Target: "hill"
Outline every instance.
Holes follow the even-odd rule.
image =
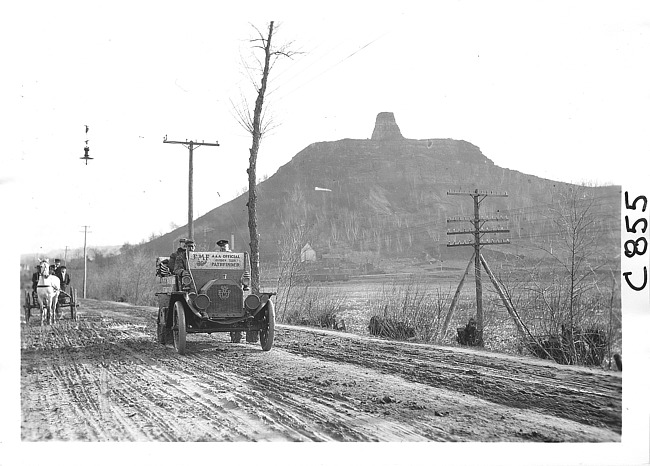
[[[512,244],[491,249],[508,254],[526,254],[532,241],[546,241],[555,235],[548,209],[558,205],[560,195],[569,185],[497,166],[474,145],[466,141],[449,139],[408,139],[403,137],[392,113],[379,113],[371,139],[345,139],[337,141],[313,143],[302,150],[272,176],[259,184],[258,219],[262,245],[261,258],[263,262],[276,263],[283,245],[290,239],[304,244],[308,242],[318,254],[337,254],[358,262],[390,257],[437,259],[469,257],[472,248],[446,248],[447,236],[447,230],[458,225],[447,225],[447,217],[474,215],[471,196],[449,196],[447,190],[482,190],[508,193],[508,197],[488,197],[481,205],[481,215],[507,216],[509,220],[499,225],[509,227]],[[236,251],[248,247],[247,192],[195,220],[195,238],[199,249],[213,249],[217,239],[234,237]],[[591,213],[598,216],[604,243],[603,254],[615,258],[618,247],[620,208],[620,186],[588,188],[595,200]],[[143,246],[161,255],[170,253],[175,240],[186,235],[187,227],[183,226],[149,242]]]

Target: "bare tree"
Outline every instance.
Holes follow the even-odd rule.
[[[248,227],[249,225],[251,260],[251,284],[253,292],[259,292],[260,285],[259,256],[259,237],[257,219],[256,164],[261,140],[266,131],[270,129],[272,123],[270,119],[265,118],[264,100],[267,88],[267,83],[270,72],[276,60],[281,57],[290,57],[296,53],[288,51],[288,45],[277,48],[272,48],[272,40],[274,32],[274,21],[270,21],[266,35],[253,26],[258,36],[250,40],[255,51],[259,48],[263,53],[263,60],[258,60],[257,66],[261,71],[261,80],[260,85],[250,76],[257,94],[254,108],[251,115],[250,107],[244,98],[241,106],[233,106],[239,123],[252,137],[252,145],[250,149],[249,166],[247,170],[249,182],[248,187],[249,197],[247,205],[249,216]]]
[[[557,245],[554,252],[549,245],[547,252],[556,260],[564,274],[564,279],[567,289],[565,305],[569,324],[571,328],[575,323],[581,307],[581,299],[585,292],[594,287],[594,283],[597,279],[594,272],[604,265],[598,258],[597,251],[601,235],[593,192],[584,186],[574,186],[560,191],[555,201],[555,205],[551,210],[551,218],[557,233]]]
[[[542,228],[550,234],[540,234],[541,239],[537,246],[545,254],[534,263],[528,263],[526,268],[530,273],[522,287],[510,286],[509,297],[514,305],[513,296],[517,295],[518,306],[528,310],[527,314],[541,318],[538,323],[553,340],[548,343],[560,346],[544,348],[537,344],[548,355],[547,349],[552,352],[557,350],[553,359],[566,364],[586,363],[590,356],[580,349],[585,347],[586,339],[590,338],[595,346],[595,336],[589,337],[584,334],[596,332],[604,323],[596,311],[606,304],[599,289],[598,271],[608,264],[608,259],[603,252],[603,214],[600,210],[593,190],[586,186],[563,186],[554,193],[554,199]]]
[[[279,245],[280,253],[280,261],[279,265],[277,286],[278,294],[277,298],[278,319],[282,322],[284,316],[293,304],[293,300],[296,299],[296,286],[301,284],[302,288],[297,294],[304,296],[306,290],[309,286],[309,281],[303,265],[302,257],[302,249],[307,243],[307,238],[309,233],[308,228],[304,223],[298,224],[287,222],[282,222],[282,234]]]

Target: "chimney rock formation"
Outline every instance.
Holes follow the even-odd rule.
[[[394,114],[391,112],[382,112],[377,115],[375,125],[371,139],[374,140],[399,140],[404,139],[398,126],[395,120]]]

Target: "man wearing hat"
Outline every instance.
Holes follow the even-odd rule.
[[[59,279],[61,283],[61,290],[65,292],[67,291],[67,287],[70,283],[71,279],[70,275],[67,271],[67,269],[65,265],[61,265],[58,269],[57,268],[55,273],[56,275]]]
[[[61,260],[57,258],[57,259],[54,260],[54,268],[55,274],[58,271],[61,266]]]
[[[168,266],[169,270],[173,273],[175,268],[175,265],[176,257],[181,254],[185,251],[185,238],[181,238],[179,241],[179,246],[177,250],[171,254],[168,262]]]
[[[216,242],[217,247],[220,252],[231,252],[228,240],[222,239]]]
[[[34,296],[36,296],[37,291],[37,287],[39,279],[40,271],[40,266],[38,263],[35,268],[37,272],[34,272],[32,276],[33,292]]]
[[[195,246],[194,241],[190,239],[186,239],[183,245],[183,242],[178,250],[175,258],[174,269],[174,274],[180,277],[182,275],[183,271],[188,270],[188,260],[187,253],[194,250]]]

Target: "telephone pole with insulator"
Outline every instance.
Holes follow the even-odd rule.
[[[473,260],[474,266],[476,289],[476,325],[479,338],[478,345],[483,346],[482,334],[484,321],[483,310],[481,269],[483,264],[490,278],[494,282],[493,277],[480,251],[482,246],[488,245],[509,244],[510,239],[492,239],[486,240],[482,239],[483,235],[490,234],[506,233],[510,230],[502,227],[490,228],[484,228],[485,223],[489,221],[508,221],[507,217],[480,217],[480,204],[487,196],[508,197],[507,193],[501,193],[475,189],[474,191],[452,190],[448,191],[446,195],[468,195],[473,198],[474,212],[473,217],[454,217],[447,219],[447,223],[458,222],[470,222],[474,228],[466,229],[455,229],[448,231],[446,235],[457,235],[468,234],[473,236],[473,240],[447,242],[447,247],[470,246],[474,247],[474,252],[456,291],[443,326],[443,335],[445,334],[450,320],[458,300],[464,282],[464,278],[471,266]]]
[[[188,193],[188,239],[194,240],[193,213],[193,154],[194,148],[197,148],[201,146],[219,146],[219,142],[212,143],[189,141],[172,141],[168,140],[166,135],[162,143],[181,144],[189,149],[189,170]]]
[[[89,226],[85,225],[84,226],[84,245],[83,249],[84,261],[84,269],[83,288],[83,292],[82,294],[84,299],[86,298],[87,280],[87,247],[86,249],[87,243],[87,235]]]

